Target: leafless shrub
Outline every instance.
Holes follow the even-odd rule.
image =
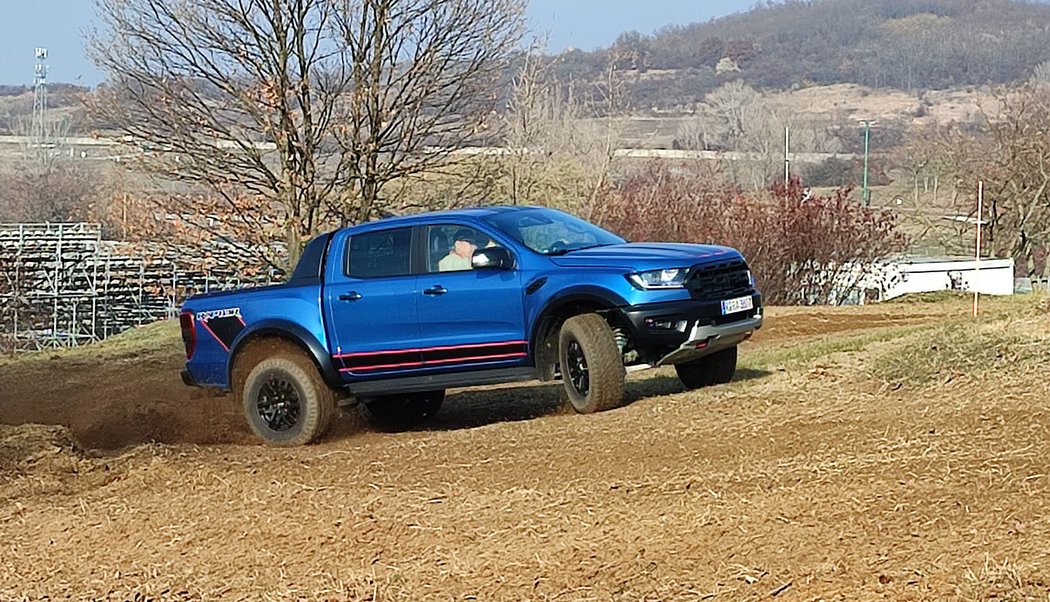
[[[745,255],[769,304],[783,305],[838,304],[846,302],[856,287],[872,273],[875,263],[904,248],[904,237],[896,231],[892,214],[863,207],[849,196],[849,189],[840,189],[828,197],[809,194],[797,178],[787,186],[779,183],[764,193],[745,195],[710,171],[690,166],[668,167],[666,163],[655,163],[606,192],[596,216],[601,224],[634,241],[664,241],[719,244],[737,248]]]

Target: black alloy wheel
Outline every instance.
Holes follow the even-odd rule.
[[[270,429],[277,432],[287,431],[295,427],[299,420],[301,409],[299,392],[294,385],[287,380],[275,375],[271,375],[260,389],[257,401],[258,414]]]
[[[581,345],[578,340],[571,340],[566,351],[567,357],[567,364],[566,368],[569,381],[572,386],[580,396],[586,397],[590,389],[590,378],[585,355]]]

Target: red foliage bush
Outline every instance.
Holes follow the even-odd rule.
[[[779,183],[763,194],[748,197],[722,181],[716,173],[697,166],[670,166],[666,163],[653,163],[605,192],[591,213],[594,221],[632,241],[661,241],[718,244],[738,248],[746,258],[769,305],[841,304],[856,298],[878,262],[903,249],[907,240],[896,229],[892,213],[861,207],[844,187],[828,197],[811,195],[796,177],[786,185]]]

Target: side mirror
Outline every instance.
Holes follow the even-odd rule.
[[[496,246],[476,250],[472,257],[472,268],[476,270],[496,269],[501,270],[508,270],[512,268],[514,263],[513,258],[507,248]]]

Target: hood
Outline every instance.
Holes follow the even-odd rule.
[[[552,257],[551,261],[557,265],[565,267],[611,267],[616,266],[634,270],[641,270],[680,267],[690,267],[694,265],[729,260],[742,259],[741,253],[732,248],[714,245],[671,243],[625,243],[573,251],[561,256]]]

